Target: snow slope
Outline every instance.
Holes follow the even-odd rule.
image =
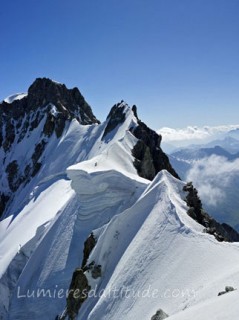
[[[89,258],[89,262],[94,261],[102,266],[102,277],[93,281],[89,273],[86,273],[92,287],[95,291],[95,296],[90,296],[81,308],[78,319],[99,319],[150,319],[160,307],[171,315],[190,307],[208,301],[227,285],[237,287],[239,279],[238,265],[239,261],[239,244],[218,243],[213,236],[203,233],[203,228],[188,216],[186,212],[185,194],[182,190],[184,183],[175,179],[167,171],[162,171],[151,183],[133,174],[125,175],[120,171],[120,161],[115,169],[107,168],[107,161],[103,170],[101,164],[95,166],[93,161],[89,160],[67,169],[68,177],[72,180],[68,198],[51,222],[46,226],[44,234],[17,282],[11,301],[9,319],[25,319],[26,314],[30,319],[52,319],[65,308],[65,295],[58,299],[51,297],[24,297],[27,293],[31,294],[39,289],[49,289],[53,296],[54,290],[62,289],[66,293],[73,270],[81,264],[84,241],[92,230],[98,239],[97,244]],[[70,186],[67,182],[62,192]],[[104,290],[104,295],[99,296],[100,290]],[[217,308],[216,299],[213,308]]]
[[[229,319],[219,303],[224,300],[224,305],[233,303],[227,296],[218,298],[217,294],[227,286],[237,287],[239,279],[239,245],[235,243],[220,243],[212,236],[203,232],[203,227],[189,217],[185,200],[186,195],[183,191],[184,182],[175,179],[166,171],[161,171],[152,182],[139,177],[133,163],[132,150],[137,141],[130,130],[137,125],[137,120],[131,108],[122,103],[126,119],[106,134],[104,134],[110,119],[101,124],[81,126],[76,119],[68,122],[60,138],[55,135],[50,138],[41,158],[42,166],[36,177],[17,191],[4,220],[0,222],[0,276],[0,319],[17,320],[30,319],[34,320],[53,319],[65,309],[67,292],[74,270],[82,265],[84,242],[92,231],[98,241],[87,262],[94,262],[102,267],[102,276],[94,280],[89,270],[85,272],[92,290],[80,310],[77,320],[114,320],[150,319],[160,307],[176,320],[182,320],[181,312],[191,315],[198,310],[215,308],[224,315],[224,319]],[[31,136],[27,136],[9,157],[8,162],[21,156],[23,161],[27,145],[36,143],[40,135],[41,125]],[[237,293],[227,295],[236,299]],[[230,319],[237,319],[232,312]],[[58,116],[52,108],[53,115]]]
[[[205,319],[212,320],[237,319],[239,312],[239,305],[238,303],[239,295],[238,291],[235,291],[219,297],[215,297],[205,302],[199,304],[187,310],[180,312],[174,316],[170,317],[170,320],[192,320],[190,319],[199,320]]]
[[[16,282],[29,258],[33,253],[39,242],[46,231],[51,221],[72,195],[74,193],[70,186],[70,181],[63,179],[59,179],[59,180],[50,184],[49,183],[41,190],[42,186],[40,186],[34,190],[32,198],[19,215],[15,219],[11,216],[0,223],[0,255],[1,259],[0,270],[2,277],[0,284],[0,297],[7,297],[3,303],[2,308],[8,309],[9,297],[16,283]]]
[[[64,233],[66,238],[61,239],[62,243],[57,246],[60,248],[56,256],[56,260],[52,259],[53,251],[49,251],[50,261],[59,261],[59,255],[66,251],[64,263],[58,269],[65,268],[67,276],[64,283],[65,291],[68,287],[72,271],[78,264],[81,258],[83,244],[91,231],[109,221],[112,216],[132,204],[142,192],[148,181],[138,177],[136,170],[133,165],[133,159],[131,151],[137,140],[129,131],[129,127],[136,125],[136,120],[130,107],[123,105],[126,115],[126,119],[122,125],[102,139],[103,134],[109,120],[99,125],[80,125],[78,121],[73,120],[67,124],[61,138],[51,137],[41,158],[42,166],[37,176],[26,185],[18,190],[6,214],[6,218],[0,222],[1,237],[0,248],[0,255],[1,259],[0,270],[1,279],[0,284],[1,295],[5,297],[0,310],[8,307],[10,291],[16,286],[20,274],[19,283],[28,283],[21,271],[28,259],[26,279],[29,275],[28,265],[36,279],[46,279],[41,284],[58,282],[58,280],[49,280],[48,273],[42,278],[36,271],[41,267],[55,270],[53,264],[49,267],[43,267],[42,263],[47,259],[47,248],[41,246],[41,240],[46,238],[55,243],[54,236],[50,233],[57,229],[57,223],[64,229],[69,219],[72,223],[70,230],[76,229],[76,236],[80,249],[74,245],[70,232]],[[96,209],[96,218],[90,214],[87,221],[92,219],[89,225],[80,226],[83,231],[78,235],[76,224],[80,205],[82,216],[79,221],[84,220],[85,212],[82,207],[84,202],[82,196],[80,202],[72,185],[76,182],[70,181],[66,174],[66,169],[73,164],[87,159],[93,159],[88,161],[88,166],[92,166],[94,171],[99,170],[98,175],[92,174],[91,188],[94,183],[106,179],[106,187],[110,176],[113,183],[118,184],[118,188],[111,188],[111,192],[104,195],[109,197],[102,204],[102,214],[99,214],[99,200],[95,206],[94,202],[95,198],[90,199]],[[41,124],[32,134],[21,141],[12,154],[7,154],[6,163],[23,156],[28,145],[34,145],[38,139],[42,129]],[[72,242],[79,254],[79,258],[74,260],[74,249],[71,254],[72,258],[67,269],[68,254]],[[100,174],[107,168],[112,171],[108,174]],[[36,254],[41,257],[36,269]],[[80,177],[81,185],[85,177],[83,173]],[[89,178],[85,178],[85,189],[86,190]],[[128,172],[126,178],[120,171]],[[31,288],[35,284],[30,277]],[[92,191],[88,194],[92,198]],[[103,195],[99,194],[100,201]],[[65,224],[60,223],[62,218]],[[98,166],[94,167],[97,160]],[[33,260],[34,267],[30,264]],[[68,244],[62,244],[66,240]],[[63,234],[62,228],[59,232]],[[21,162],[24,167],[24,161]],[[39,249],[42,255],[38,253]]]
[[[98,242],[89,260],[102,265],[103,277],[97,284],[97,292],[104,289],[104,295],[100,298],[89,299],[83,306],[78,319],[148,319],[155,314],[156,310],[161,308],[170,315],[217,295],[219,291],[227,285],[237,286],[239,279],[239,274],[237,266],[239,261],[239,244],[218,243],[212,236],[202,233],[202,227],[187,216],[184,195],[182,191],[183,183],[175,179],[166,172],[161,172],[148,187],[140,198],[133,206],[111,220],[108,225],[95,234],[100,234]],[[90,304],[94,305],[92,311],[88,314]]]
[[[37,305],[34,299],[19,297],[19,290],[22,296],[29,290],[33,291],[42,288],[50,289],[52,292],[57,288],[62,289],[66,294],[73,270],[80,265],[83,257],[83,245],[88,236],[93,229],[100,227],[111,220],[112,216],[124,210],[136,201],[145,188],[147,181],[143,181],[139,182],[129,178],[116,171],[101,172],[101,171],[89,174],[83,171],[79,171],[74,175],[73,171],[68,174],[72,177],[72,186],[76,192],[69,200],[65,206],[58,214],[52,222],[40,243],[32,256],[29,260],[17,283],[16,288],[11,301],[10,314],[9,319],[22,319],[26,313],[33,319],[39,319],[45,315],[46,308],[49,308],[49,299],[43,297],[37,298]],[[64,308],[65,304],[65,299],[61,299],[55,300],[48,313],[52,318]]]
[[[116,154],[114,163],[116,163],[118,158],[130,162],[131,172],[137,173],[133,165],[133,159],[131,151],[137,140],[128,130],[135,126],[137,122],[131,109],[128,105],[123,103],[118,107],[123,107],[126,114],[126,118],[123,124],[117,128],[103,139],[103,134],[109,120],[107,120],[101,124],[86,125],[82,125],[75,119],[67,123],[65,128],[60,138],[57,138],[55,134],[49,139],[45,138],[47,141],[46,149],[40,159],[42,163],[41,169],[37,175],[25,186],[20,188],[15,192],[13,201],[6,211],[5,216],[11,215],[15,215],[19,213],[19,207],[23,208],[33,189],[44,181],[60,174],[65,174],[67,167],[76,163],[93,158],[99,154],[104,155],[106,159],[110,153]],[[20,164],[19,172],[23,172],[27,162],[31,156],[31,151],[29,151],[29,146],[34,146],[39,142],[45,121],[45,116],[39,125],[34,131],[27,135],[18,144],[19,136],[17,132],[15,136],[15,142],[12,152],[5,154],[0,149],[0,160],[4,165],[0,170],[2,175],[1,184],[1,191],[8,187],[6,180],[6,169],[9,163],[18,159]],[[129,169],[126,164],[125,170]]]
[[[125,162],[108,162],[103,155],[67,168],[67,174],[71,181],[63,179],[47,188],[37,197],[33,212],[48,207],[44,202],[57,203],[56,216],[46,215],[52,218],[45,226],[37,245],[28,261],[15,286],[10,305],[9,319],[25,319],[26,314],[32,319],[52,319],[65,308],[65,297],[74,269],[81,265],[83,248],[83,244],[92,229],[98,240],[89,260],[102,265],[102,277],[94,281],[86,270],[87,276],[95,294],[89,297],[80,310],[78,319],[99,319],[150,319],[155,313],[157,309],[161,308],[170,315],[176,314],[184,309],[193,310],[193,306],[205,303],[214,297],[213,308],[217,308],[217,294],[227,285],[237,287],[239,279],[238,265],[239,261],[239,244],[218,243],[213,236],[203,233],[203,228],[188,216],[183,189],[184,183],[174,178],[164,170],[150,183],[132,172],[124,173]],[[42,296],[35,298],[24,296],[35,294],[42,289],[49,289],[52,295],[60,289],[64,292],[61,298],[46,297]],[[23,222],[16,226],[26,229],[33,225],[30,216],[23,212]],[[32,244],[19,249],[27,254],[33,248]],[[54,196],[54,192],[48,188],[56,189],[57,202],[49,198]],[[25,212],[29,211],[33,202],[30,201],[29,206],[25,208]],[[102,289],[105,295],[98,296]]]

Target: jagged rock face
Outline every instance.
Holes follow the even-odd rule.
[[[148,128],[146,124],[139,120],[137,113],[137,108],[134,104],[131,110],[137,120],[137,126],[133,125],[129,130],[138,140],[132,151],[132,154],[135,159],[134,165],[137,170],[138,174],[142,177],[151,180],[153,180],[157,173],[165,169],[172,174],[176,178],[180,179],[178,175],[172,167],[166,154],[162,150],[160,146],[161,142],[161,136],[157,134],[154,130]],[[130,107],[122,101],[114,105],[111,110],[107,118],[107,124],[104,132],[101,139],[107,142],[108,138],[109,139],[111,131],[112,132],[125,121],[126,117],[127,110]]]
[[[31,85],[28,91],[28,107],[30,108],[34,107],[35,108],[51,103],[55,105],[57,109],[61,114],[61,117],[66,118],[68,117],[75,118],[82,124],[86,124],[99,123],[99,122],[93,114],[90,107],[81,94],[78,88],[69,89],[68,90],[64,84],[59,84],[46,78],[41,79],[39,78]]]
[[[10,195],[4,194],[5,193],[0,193],[0,218],[2,214],[3,213],[10,198]]]
[[[187,191],[186,201],[189,208],[188,211],[188,215],[199,223],[205,227],[205,232],[213,235],[218,241],[239,242],[239,234],[230,226],[224,223],[222,224],[219,223],[214,219],[210,216],[203,210],[202,203],[198,195],[198,191],[193,186],[191,181],[184,186],[183,191]]]
[[[91,272],[92,277],[95,279],[101,277],[101,265],[95,265],[94,261],[87,265],[87,261],[92,251],[96,244],[96,240],[94,235],[95,234],[91,233],[84,243],[82,267],[75,270],[73,274],[69,289],[69,294],[67,298],[66,305],[66,312],[65,316],[59,319],[65,319],[67,315],[69,319],[72,320],[76,319],[78,313],[80,309],[82,304],[88,297],[88,293],[91,288],[88,283],[87,276],[83,273],[86,271]]]
[[[88,259],[91,252],[95,246],[96,244],[96,240],[93,233],[90,234],[90,235],[84,243],[83,258],[82,265],[82,267],[83,269],[86,265]]]
[[[104,140],[107,134],[114,130],[118,125],[122,124],[125,120],[126,115],[125,114],[125,106],[121,104],[124,102],[122,100],[121,103],[115,104],[112,108],[107,118],[108,122],[102,137],[102,140]]]
[[[78,120],[80,124],[87,125],[89,124],[100,123],[93,114],[91,109],[77,88],[71,89],[67,89],[65,85],[57,83],[49,79],[45,78],[42,79],[38,78],[30,87],[26,96],[19,100],[14,100],[10,103],[3,101],[0,105],[0,174],[6,177],[6,181],[0,185],[0,217],[4,212],[10,200],[21,185],[26,185],[39,171],[41,167],[41,159],[50,138],[55,134],[57,138],[61,137],[66,124],[73,119]],[[28,139],[32,136],[35,129],[39,131],[41,125],[41,131],[35,145],[32,143],[27,145],[26,155],[29,155],[24,157],[24,165],[18,157],[12,159],[12,155],[17,146],[21,146],[21,143]],[[24,146],[19,148],[26,148],[26,143]]]
[[[73,274],[72,279],[69,290],[69,294],[67,298],[67,314],[70,320],[75,320],[82,304],[87,298],[90,287],[88,284],[88,281],[82,269],[76,269]]]
[[[132,152],[132,153],[135,158],[134,164],[140,176],[150,180],[153,180],[157,173],[165,169],[172,174],[176,178],[180,179],[177,173],[172,167],[166,154],[162,150],[160,146],[162,137],[154,131],[147,127],[145,123],[144,123],[138,119],[136,106],[133,106],[132,110],[134,113],[138,121],[138,125],[136,128],[132,128],[131,131],[138,140]]]

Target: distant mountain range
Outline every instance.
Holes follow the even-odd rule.
[[[232,154],[220,146],[217,145],[212,147],[207,147],[207,145],[204,147],[200,146],[196,147],[195,144],[193,147],[189,148],[179,149],[181,150],[173,152],[172,151],[171,156],[175,157],[175,158],[189,161],[198,160],[209,157],[213,155],[224,157],[228,160],[233,160],[239,158],[239,152]],[[214,144],[215,143],[211,142],[210,145]],[[238,145],[238,149],[239,151],[239,147]],[[217,143],[217,142],[218,141],[214,142]]]
[[[239,125],[220,126],[212,127],[208,126],[202,127],[189,127],[181,129],[163,128],[159,129],[158,133],[162,135],[162,145],[164,148],[164,150],[170,153],[181,147],[186,148],[186,147],[195,145],[196,146],[207,147],[220,146],[230,152],[233,153],[238,151],[239,129]]]

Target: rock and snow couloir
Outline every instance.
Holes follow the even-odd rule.
[[[84,243],[93,231],[96,243],[87,260],[84,273],[90,287],[89,296],[80,307],[77,320],[149,319],[161,308],[174,319],[182,320],[184,313],[190,315],[203,309],[202,319],[214,319],[209,316],[213,307],[221,311],[220,302],[232,304],[238,293],[229,293],[223,297],[217,297],[218,292],[228,286],[238,287],[239,244],[235,243],[218,242],[213,236],[204,232],[204,227],[188,216],[187,211],[185,183],[180,181],[160,147],[161,138],[138,119],[135,106],[131,108],[123,102],[114,106],[105,122],[100,124],[77,89],[68,90],[65,86],[46,79],[38,79],[30,88],[27,96],[6,100],[1,106],[2,128],[1,159],[3,166],[2,194],[10,197],[2,202],[3,218],[0,224],[0,313],[3,319],[53,319],[67,310],[66,296],[75,269],[81,267],[84,256]],[[239,307],[225,310],[225,319],[234,319],[235,309],[239,313]],[[100,276],[93,278],[91,266],[100,266]],[[17,161],[17,168],[6,175],[7,167]],[[29,175],[22,175],[30,165]],[[35,157],[36,148],[41,148]],[[41,142],[43,147],[37,147]]]

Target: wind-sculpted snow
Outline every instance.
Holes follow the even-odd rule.
[[[184,183],[174,178],[164,170],[151,183],[139,177],[132,178],[116,170],[98,170],[91,160],[68,169],[68,176],[71,180],[72,191],[67,201],[58,212],[58,214],[46,228],[44,236],[30,258],[15,287],[9,312],[9,319],[22,320],[27,315],[32,319],[43,319],[47,310],[47,319],[52,319],[65,308],[65,297],[73,271],[80,266],[83,258],[83,244],[92,230],[98,241],[87,262],[94,262],[102,267],[102,277],[95,280],[91,276],[89,271],[85,272],[92,288],[78,315],[79,320],[104,319],[150,319],[160,307],[170,315],[217,295],[219,291],[227,285],[236,286],[239,280],[237,266],[239,262],[239,248],[238,244],[219,243],[210,235],[203,233],[203,228],[188,216],[185,198],[186,194],[182,191]],[[37,295],[41,289],[48,289],[52,296],[23,297],[28,293]],[[63,292],[60,299],[53,296],[59,294],[59,289]]]
[[[15,192],[5,214],[6,218],[0,223],[1,235],[0,254],[3,258],[0,267],[0,273],[3,279],[7,279],[7,285],[10,289],[3,289],[4,303],[7,309],[12,289],[17,286],[18,277],[9,277],[9,270],[15,270],[14,274],[20,275],[25,264],[38,247],[40,241],[48,231],[48,224],[54,222],[58,212],[62,212],[74,192],[66,175],[66,168],[83,160],[92,159],[86,162],[88,166],[103,172],[106,168],[119,171],[116,175],[112,174],[115,184],[122,192],[122,200],[116,189],[114,195],[107,191],[108,198],[102,205],[102,215],[106,212],[102,222],[100,216],[96,218],[88,212],[93,221],[93,225],[85,230],[78,245],[82,246],[88,235],[92,230],[109,221],[111,217],[126,205],[129,206],[136,198],[148,182],[137,176],[136,170],[133,165],[133,158],[131,151],[137,140],[127,129],[136,125],[135,119],[130,107],[126,105],[124,111],[126,115],[125,122],[107,137],[107,142],[101,140],[108,120],[104,123],[84,126],[74,119],[67,123],[62,136],[58,139],[55,134],[49,138],[41,157],[41,168],[37,175],[21,188]],[[35,129],[18,144],[14,148],[12,153],[7,154],[4,162],[9,162],[7,157],[18,158],[20,171],[24,171],[24,164],[23,159],[27,159],[28,153],[24,154],[28,147],[38,143],[44,124],[44,117],[40,126]],[[140,186],[135,188],[133,183],[129,183],[133,178],[142,182],[135,184]],[[16,262],[21,258],[19,250],[25,254],[27,258],[22,259],[21,263]],[[121,171],[127,172],[128,178],[124,179]],[[99,208],[99,204],[94,203],[96,197],[91,199],[94,206]],[[111,213],[109,201],[113,203],[114,209]],[[65,282],[66,290],[69,285],[69,280]],[[70,269],[69,278],[71,277],[72,268]],[[84,219],[83,211],[80,219]],[[5,287],[0,284],[0,290]],[[100,193],[98,198],[103,199]],[[94,167],[97,160],[98,166]],[[117,182],[122,179],[122,183]],[[83,250],[76,248],[81,252]],[[89,188],[88,184],[85,188]]]
[[[239,246],[235,244],[230,245],[225,243],[219,244],[213,237],[203,233],[202,227],[186,215],[186,207],[182,190],[183,184],[170,176],[166,171],[159,174],[134,205],[121,214],[114,217],[103,229],[95,231],[99,239],[89,259],[102,266],[103,277],[97,282],[92,282],[93,285],[97,285],[95,295],[87,301],[80,312],[78,319],[149,319],[160,307],[170,315],[190,306],[214,296],[228,283],[235,286],[239,280],[239,273],[236,266],[239,261]]]
[[[27,93],[17,93],[19,94],[14,94],[10,96],[9,96],[3,100],[5,101],[3,102],[9,103],[9,104],[16,100],[20,100],[27,96]]]
[[[84,242],[93,229],[98,228],[110,221],[113,216],[120,213],[130,206],[137,200],[144,190],[148,182],[145,180],[139,181],[131,179],[119,172],[115,171],[88,173],[82,170],[74,170],[68,169],[68,175],[72,179],[71,186],[75,192],[68,201],[48,227],[43,238],[34,253],[30,258],[24,270],[19,279],[11,302],[10,315],[10,319],[23,319],[23,315],[27,312],[31,319],[38,319],[44,316],[46,308],[49,306],[49,298],[37,297],[37,305],[35,300],[25,297],[19,298],[19,291],[21,296],[26,294],[27,290],[36,294],[38,289],[49,289],[53,295],[54,290],[58,290],[62,289],[65,294],[64,298],[54,300],[54,304],[49,311],[52,317],[64,309],[66,294],[69,286],[72,273],[76,267],[80,266],[83,258],[83,246]]]

